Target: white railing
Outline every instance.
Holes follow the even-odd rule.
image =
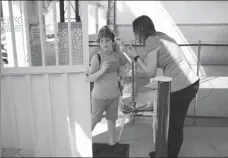
[[[12,39],[13,53],[15,67],[18,67],[17,54],[16,42],[15,37],[14,23],[13,16],[12,1],[8,1],[9,11],[10,24],[11,32]]]
[[[39,24],[40,34],[41,48],[41,52],[42,56],[41,54],[42,62],[42,66],[45,66],[46,64],[45,56],[46,54],[46,37],[45,39],[46,35],[44,33],[44,27],[43,14],[42,12],[43,8],[42,10],[43,6],[42,8],[43,1],[38,1],[38,8]]]
[[[53,3],[53,16],[54,26],[54,30],[55,44],[55,52],[56,62],[56,66],[60,65],[59,64],[59,60],[58,47],[57,30],[57,23],[56,8],[56,3]]]

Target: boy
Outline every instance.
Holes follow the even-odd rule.
[[[108,131],[109,137],[108,144],[112,146],[116,144],[115,136],[115,132],[116,122],[118,115],[119,98],[121,93],[118,84],[119,73],[120,63],[122,62],[123,64],[127,63],[127,59],[124,58],[123,55],[115,53],[113,50],[113,46],[115,37],[114,33],[106,26],[105,26],[100,29],[98,36],[97,41],[100,45],[100,49],[97,53],[93,55],[91,61],[90,78],[90,82],[94,82],[94,86],[91,93],[92,99],[92,131],[97,123],[101,121],[103,112],[106,111],[106,117],[108,124]]]

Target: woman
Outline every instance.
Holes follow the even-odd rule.
[[[190,103],[195,97],[199,87],[199,78],[195,74],[191,68],[182,51],[174,39],[163,33],[156,31],[153,23],[151,19],[147,16],[144,15],[137,18],[133,21],[133,29],[135,36],[140,42],[145,44],[143,49],[141,51],[138,55],[132,46],[128,46],[126,53],[133,58],[133,59],[142,70],[137,73],[137,77],[146,78],[152,78],[156,75],[157,68],[162,68],[164,76],[172,77],[171,87],[170,102],[170,120],[169,124],[168,145],[168,157],[177,157],[183,142],[183,133],[184,123]],[[149,155],[153,158],[155,152],[151,152]]]

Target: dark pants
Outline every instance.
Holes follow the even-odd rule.
[[[197,82],[186,88],[176,92],[171,93],[170,96],[170,117],[169,124],[168,143],[168,157],[177,157],[180,150],[181,146],[183,142],[183,130],[184,126],[185,118],[187,114],[188,109],[191,102],[195,97],[198,91],[199,87],[199,81],[197,81]]]

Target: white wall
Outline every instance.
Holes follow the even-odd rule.
[[[117,1],[116,22],[118,35],[123,37],[125,41],[129,41],[134,40],[134,37],[132,29],[132,21],[137,17],[141,15],[148,15],[154,22],[156,29],[165,33],[173,37],[180,43],[198,43],[198,40],[202,40],[202,43],[224,43],[228,44],[228,1]],[[227,116],[228,112],[228,109],[226,105],[227,87],[226,80],[227,82],[228,67],[227,69],[228,61],[228,47],[201,47],[201,64],[208,64],[200,67],[200,76],[212,77],[208,79],[201,78],[202,82],[197,105],[196,114],[202,116]],[[196,69],[198,47],[182,47],[185,54],[195,71]],[[193,103],[189,110],[189,114],[193,114]],[[224,66],[213,66],[210,64],[224,64]]]
[[[175,22],[179,24],[180,23],[193,24],[197,23],[199,24],[206,23],[210,24],[215,23],[228,23],[228,19],[226,17],[228,13],[228,2],[226,1],[160,1],[164,7],[169,13],[173,18]]]
[[[228,18],[226,17],[228,14],[228,2],[226,1],[161,1],[117,1],[117,10],[116,17],[117,31],[119,35],[123,37],[126,41],[130,41],[134,38],[131,26],[123,26],[126,25],[131,25],[132,21],[137,17],[144,14],[152,18],[155,24],[156,29],[165,33],[171,36],[176,39],[180,43],[198,43],[198,40],[202,40],[202,42],[207,43],[228,43]],[[209,49],[205,47],[201,53],[201,62],[204,64],[227,64],[228,58],[228,47],[210,47]],[[197,49],[193,48],[191,53],[195,56],[197,53]],[[194,59],[186,53],[194,64]]]

